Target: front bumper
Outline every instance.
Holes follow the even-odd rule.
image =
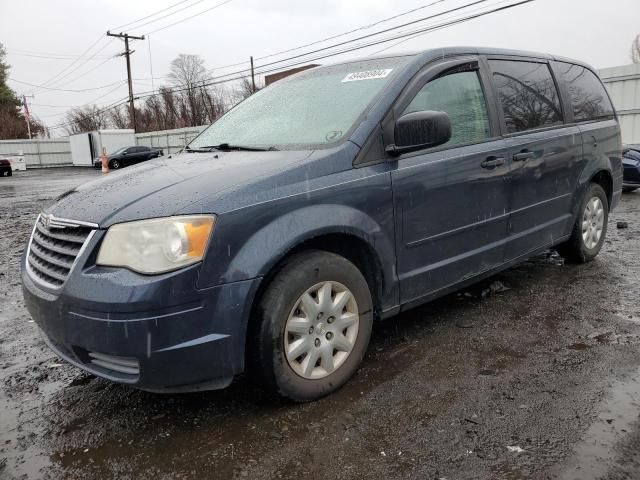
[[[168,392],[205,390],[224,388],[244,369],[244,348],[251,303],[260,279],[230,283],[203,290],[195,289],[199,265],[165,275],[145,276],[121,269],[77,265],[58,293],[35,282],[26,270],[24,255],[22,261],[22,284],[26,306],[43,333],[47,344],[59,355],[69,362],[95,375],[149,391]]]

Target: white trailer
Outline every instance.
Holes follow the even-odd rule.
[[[69,137],[72,161],[74,166],[93,166],[94,159],[100,156],[104,146],[108,154],[112,153],[120,148],[136,145],[135,135],[133,129],[115,129],[113,130],[100,130],[71,135]]]

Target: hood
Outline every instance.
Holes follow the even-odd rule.
[[[250,189],[260,181],[299,166],[313,151],[270,151],[266,152],[228,152],[190,153],[161,158],[107,174],[98,179],[82,185],[62,194],[52,206],[48,207],[45,211],[61,218],[97,223],[103,229],[115,223],[184,213],[190,205],[206,205],[208,210],[202,213],[222,213],[215,210],[215,201],[231,191],[236,192],[243,189],[256,193]]]

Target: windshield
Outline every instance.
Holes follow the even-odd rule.
[[[111,155],[116,155],[121,153],[125,151],[128,147],[123,147],[119,149],[118,149],[110,154]]]
[[[383,88],[407,61],[409,56],[364,61],[312,69],[290,78],[281,80],[249,97],[215,122],[190,143],[189,148],[196,149],[225,144],[252,147],[292,148],[311,145],[332,144],[345,136]]]

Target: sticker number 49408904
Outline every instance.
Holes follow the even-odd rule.
[[[344,82],[348,82],[364,80],[379,79],[387,77],[391,73],[393,69],[376,69],[372,70],[350,73],[341,81]]]

